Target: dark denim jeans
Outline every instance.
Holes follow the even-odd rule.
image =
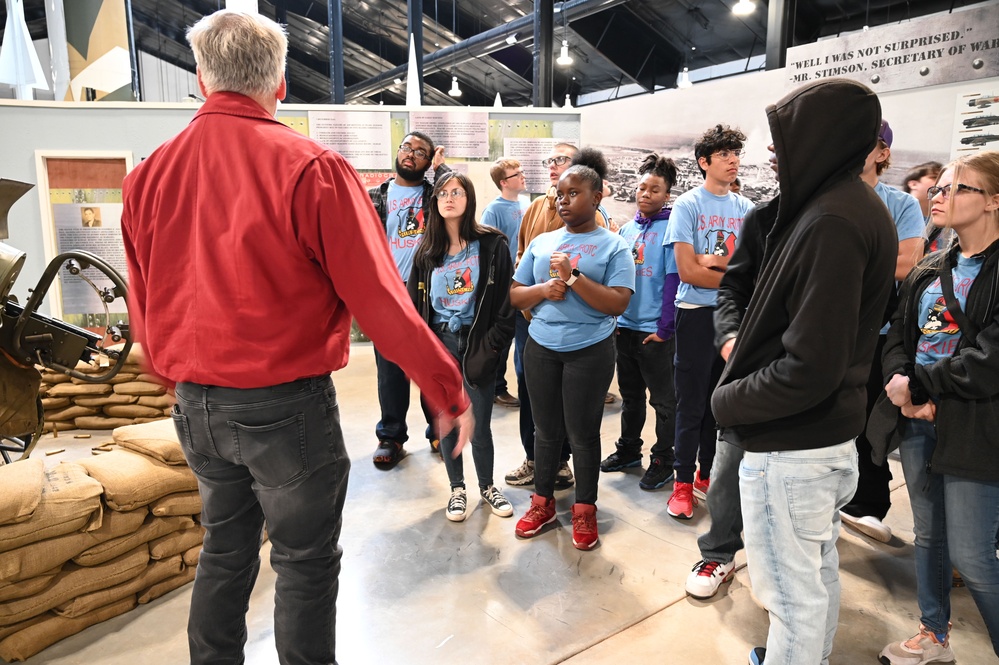
[[[710,397],[721,375],[724,363],[714,344],[713,306],[693,309],[676,308],[676,323],[675,387],[677,399],[675,450],[676,460],[674,466],[677,482],[692,483],[699,461],[702,480],[710,477],[717,439],[716,424],[710,406]]]
[[[904,426],[900,455],[914,521],[917,598],[923,625],[936,632],[946,632],[951,616],[950,598],[952,564],[960,572],[986,624],[995,652],[999,656],[999,562],[995,554],[995,536],[999,523],[999,482],[976,481],[951,475],[926,472],[937,442],[934,424],[921,420],[908,420]]]
[[[374,349],[376,365],[378,398],[381,411],[381,418],[376,427],[376,436],[379,441],[384,440],[392,441],[402,444],[409,439],[406,419],[410,402],[410,380],[399,366],[383,357],[376,348]],[[427,424],[425,434],[428,440],[433,439],[433,429],[434,417],[421,400],[421,405]]]
[[[518,398],[521,404],[519,410],[519,420],[521,440],[527,460],[535,461],[535,426],[532,407],[525,374],[524,357],[524,352],[529,335],[528,332],[530,323],[522,314],[518,312],[515,319],[515,335],[514,362],[517,381]],[[567,461],[570,457],[571,449],[567,438],[563,443],[560,453],[560,461]]]
[[[494,388],[493,381],[483,382],[473,388],[466,380],[463,385],[470,398],[475,425],[470,444],[479,487],[484,488],[493,485],[494,448],[491,430],[491,417],[493,408]],[[457,441],[457,430],[453,430],[441,439],[441,451],[451,488],[465,487],[462,455],[452,460],[452,453]],[[463,329],[457,333],[449,331],[435,331],[438,337],[459,364],[467,349],[468,337],[468,329]]]
[[[662,458],[669,467],[674,463],[676,400],[673,384],[674,339],[661,342],[642,343],[649,333],[623,328],[617,328],[616,356],[618,386],[622,396],[621,434],[616,446],[619,451],[628,454],[640,454],[643,443],[641,436],[646,420],[646,395],[655,412],[655,425],[656,441],[651,450],[651,454]]]
[[[335,390],[329,376],[323,376],[260,389],[234,389],[179,383],[173,418],[186,458],[198,481],[203,507],[200,519],[206,531],[192,594],[188,630],[191,664],[242,664],[247,631],[245,615],[259,567],[259,552],[265,520],[272,545],[271,564],[276,574],[274,634],[281,665],[310,665],[335,663],[336,601],[342,551],[338,544],[350,462],[344,445]]]
[[[535,488],[537,496],[554,497],[554,483],[559,464],[559,453],[567,436],[574,455],[576,503],[596,503],[600,456],[600,428],[603,414],[604,398],[614,374],[614,334],[606,339],[576,351],[560,352],[547,349],[529,337],[523,358],[530,370],[527,374],[528,387],[535,410]]]

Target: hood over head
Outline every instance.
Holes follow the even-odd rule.
[[[844,179],[858,177],[867,156],[875,146],[882,125],[881,106],[876,94],[861,83],[846,79],[828,79],[807,84],[791,92],[775,104],[767,107],[767,114],[777,159],[781,197],[776,226],[782,226],[795,217],[803,205],[829,186]]]

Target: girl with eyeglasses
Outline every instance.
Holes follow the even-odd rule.
[[[935,187],[929,189],[932,224],[953,230],[957,241],[951,247],[929,255],[914,268],[904,282],[883,355],[886,386],[875,407],[867,429],[876,453],[882,458],[898,446],[914,518],[917,599],[921,615],[918,635],[889,645],[880,654],[882,664],[949,662],[956,658],[949,644],[951,569],[952,563],[961,573],[985,621],[995,652],[999,656],[999,561],[996,556],[996,535],[999,524],[999,152],[987,151],[960,158],[945,169]]]
[[[414,257],[414,267],[406,286],[419,312],[460,366],[475,420],[471,447],[480,495],[496,516],[508,517],[513,514],[512,505],[493,484],[494,449],[490,423],[499,350],[509,344],[513,336],[515,311],[511,308],[507,286],[512,280],[513,269],[507,238],[498,230],[480,225],[475,219],[475,193],[471,181],[463,174],[453,173],[436,183],[423,239]],[[440,449],[452,490],[445,512],[448,521],[462,521],[466,518],[467,503],[462,456],[453,457],[457,431],[452,431],[441,438]]]
[[[625,239],[597,225],[596,218],[604,187],[600,173],[578,161],[559,177],[556,189],[557,210],[564,228],[536,236],[526,248],[515,273],[510,296],[513,307],[532,313],[524,355],[526,380],[535,423],[534,468],[535,491],[528,511],[518,522],[514,531],[522,538],[532,537],[556,518],[554,491],[562,443],[567,436],[573,452],[576,477],[575,502],[572,508],[572,535],[575,548],[588,551],[598,543],[596,505],[600,455],[600,430],[605,395],[613,376],[615,356],[614,334],[616,317],[625,311],[635,288],[635,265]]]

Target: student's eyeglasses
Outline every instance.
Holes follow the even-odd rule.
[[[429,158],[429,153],[421,148],[413,149],[409,144],[401,144],[398,149],[399,153],[406,155],[412,153],[416,157],[422,160],[425,160]]]
[[[542,166],[546,168],[550,168],[554,165],[560,166],[565,164],[570,161],[571,157],[563,155],[560,155],[541,160]]]
[[[519,171],[512,174],[508,175],[503,178],[499,180],[504,181],[513,178],[519,177],[524,175],[522,171]]]
[[[442,190],[438,191],[436,195],[437,199],[442,200],[446,199],[449,196],[456,199],[463,198],[466,196],[465,190],[456,188],[449,191],[447,190]]]
[[[727,150],[721,150],[711,154],[723,160],[727,160],[734,156],[739,159],[743,158],[746,152],[743,150],[734,151],[725,149]]]
[[[957,192],[969,191],[982,194],[986,194],[986,190],[961,183],[954,185],[947,185],[942,187],[936,186],[928,188],[927,193],[928,200],[934,199],[938,194],[942,194],[944,199],[947,199],[951,196],[952,188],[956,188]]]

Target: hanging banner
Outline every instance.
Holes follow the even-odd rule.
[[[833,77],[844,77],[863,83],[877,92],[884,92],[999,76],[999,4],[991,3],[987,6],[946,14],[937,14],[919,19],[879,27],[788,49],[785,69],[788,87],[796,87],[803,83]]]
[[[131,66],[125,0],[74,0],[64,4],[67,47],[69,57],[70,81],[66,101],[136,101],[132,88]]]

